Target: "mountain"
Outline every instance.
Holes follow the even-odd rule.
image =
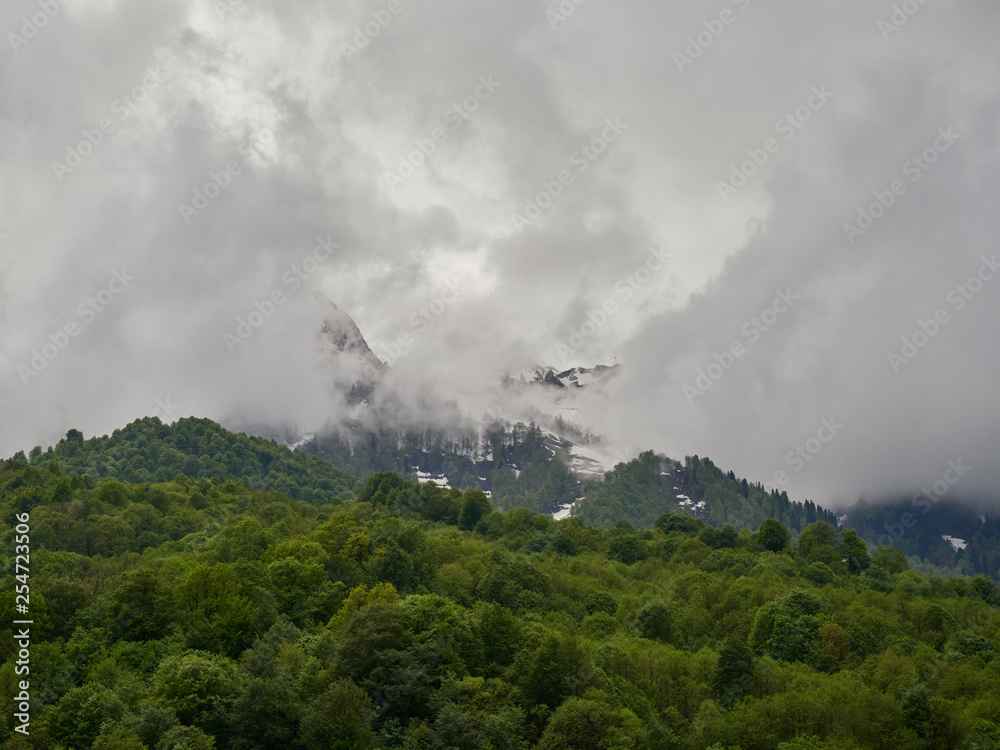
[[[683,464],[649,451],[627,463],[620,464],[605,476],[603,482],[586,484],[583,496],[572,510],[572,515],[589,525],[609,528],[624,520],[637,528],[652,528],[663,513],[687,513],[717,528],[728,525],[738,528],[758,529],[767,519],[775,519],[794,532],[800,532],[815,521],[823,521],[837,528],[836,515],[807,500],[803,502],[790,501],[786,493],[768,492],[760,485],[737,479],[733,472],[724,473],[709,458],[687,457]]]
[[[623,456],[613,457],[596,436],[571,421],[578,411],[573,394],[598,391],[618,370],[617,365],[559,371],[539,366],[501,379],[486,398],[502,405],[509,418],[465,413],[456,403],[428,390],[399,392],[400,378],[391,378],[390,368],[373,353],[355,320],[329,299],[316,294],[317,344],[327,367],[330,386],[352,409],[305,435],[289,425],[234,422],[231,426],[270,438],[342,466],[363,477],[390,470],[410,479],[433,481],[444,487],[477,488],[491,494],[501,507],[516,505],[553,513],[569,507],[580,495],[581,481],[600,479]],[[496,471],[507,468],[496,483]]]
[[[337,366],[340,388],[345,390],[348,404],[357,404],[369,400],[387,367],[371,349],[353,318],[325,296],[316,294],[321,320],[317,334],[317,346],[326,359]],[[346,374],[346,389],[343,382]]]
[[[933,578],[910,569],[899,551],[882,548],[870,556],[854,536],[817,524],[791,544],[787,530],[772,520],[757,532],[714,529],[687,515],[663,514],[650,529],[589,527],[576,518],[559,521],[518,508],[498,514],[481,493],[408,483],[393,473],[379,473],[350,491],[307,493],[341,474],[313,457],[192,419],[171,427],[143,419],[107,437],[84,440],[74,430],[54,448],[0,461],[0,551],[26,571],[9,566],[1,576],[0,668],[19,678],[0,681],[5,748],[152,749],[257,748],[391,750],[422,747],[497,750],[744,748],[901,748],[917,750],[996,748],[999,738],[1000,588],[987,578]],[[175,461],[174,451],[202,464],[199,477],[137,483],[115,479]],[[647,453],[634,468],[649,486],[677,481],[676,466]],[[281,483],[283,474],[302,501],[274,489],[251,489],[245,482]],[[693,472],[716,477],[703,458]],[[538,444],[533,432],[518,442]]]
[[[651,528],[657,517],[668,512],[682,512],[720,527],[726,525],[758,527],[769,518],[776,518],[798,532],[819,518],[836,525],[835,516],[810,502],[793,503],[785,494],[767,493],[761,486],[726,476],[707,459],[689,458],[684,465],[649,453],[630,462],[623,454],[614,455],[600,438],[576,423],[580,398],[599,398],[605,385],[622,371],[619,364],[561,370],[539,364],[505,375],[491,395],[507,414],[517,414],[504,420],[465,416],[455,406],[428,394],[416,420],[406,421],[403,403],[377,379],[387,370],[369,350],[360,329],[348,315],[337,310],[337,354],[370,362],[371,388],[365,391],[366,408],[362,419],[342,421],[299,442],[303,449],[364,476],[391,470],[413,480],[432,481],[444,487],[475,488],[487,492],[497,508],[523,507],[562,518],[571,514],[592,525],[610,527],[624,520],[639,528]],[[419,414],[451,415],[433,427],[420,419]]]
[[[500,423],[456,422],[454,426],[404,428],[384,416],[377,400],[366,411],[364,422],[353,420],[319,432],[303,446],[302,450],[345,467],[360,476],[367,477],[380,472],[394,472],[410,480],[433,481],[444,487],[482,490],[491,496],[495,506],[503,509],[518,506],[537,512],[551,513],[579,497],[580,480],[571,472],[567,443],[533,425]]]
[[[682,462],[649,453],[631,459],[614,451],[579,422],[585,404],[600,403],[607,384],[622,370],[619,364],[561,370],[538,364],[506,374],[487,395],[506,417],[466,414],[456,404],[430,392],[400,394],[394,390],[389,367],[372,352],[355,320],[328,299],[319,297],[317,341],[331,367],[331,384],[356,411],[307,436],[274,426],[254,430],[349,470],[355,476],[368,477],[380,472],[395,472],[407,479],[449,488],[483,490],[498,510],[521,507],[561,519],[571,515],[592,526],[611,528],[622,522],[648,530],[663,513],[680,512],[714,526],[757,529],[768,519],[776,519],[796,534],[819,519],[835,527],[855,528],[871,546],[897,545],[915,565],[996,576],[1000,573],[1000,531],[984,511],[963,503],[943,503],[911,532],[892,534],[906,510],[902,502],[860,503],[839,518],[810,500],[792,499],[784,493],[768,492],[759,483],[724,472],[706,458],[688,457]]]
[[[601,384],[605,382],[618,373],[620,367],[616,362],[615,366],[599,365],[592,368],[585,368],[577,367],[559,372],[550,367],[538,366],[520,371],[515,374],[504,376],[501,382],[504,387],[512,389],[523,387],[539,385],[551,386],[557,388],[579,388]]]

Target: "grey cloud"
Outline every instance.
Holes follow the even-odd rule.
[[[154,7],[80,2],[65,9],[25,47],[2,50],[0,171],[0,259],[0,454],[55,440],[70,427],[103,434],[173,398],[184,414],[263,421],[285,417],[303,427],[344,411],[311,347],[311,291],[325,292],[356,319],[376,351],[410,332],[417,342],[391,375],[416,402],[426,386],[460,390],[470,411],[492,403],[484,394],[505,370],[555,359],[558,346],[610,297],[622,308],[579,348],[577,365],[619,358],[625,365],[607,400],[584,403],[581,416],[623,449],[657,448],[677,457],[698,452],[761,482],[789,467],[784,457],[833,415],[846,426],[787,486],[790,494],[832,504],[921,485],[950,459],[966,459],[970,493],[995,486],[997,348],[992,345],[1000,288],[989,284],[897,375],[886,358],[997,248],[997,29],[1000,11],[984,1],[949,8],[929,3],[886,41],[877,23],[892,13],[891,4],[718,3],[586,2],[553,29],[545,13],[558,3],[411,2],[355,56],[343,52],[380,3],[242,2],[220,18],[207,0],[163,3]],[[60,329],[81,319],[76,308],[124,265],[138,279],[25,386],[17,370]],[[692,406],[681,389],[733,341],[748,342],[741,328],[788,286],[802,297]],[[503,83],[393,192],[383,177],[462,100],[489,74]],[[222,336],[275,288],[289,293],[289,303],[234,356]],[[852,246],[842,227],[896,179],[906,181],[906,193]],[[60,184],[51,165],[107,116],[116,130]],[[281,278],[321,236],[341,243],[338,251],[293,294]],[[515,230],[511,218],[566,168],[575,179],[535,222]],[[723,201],[717,186],[770,137],[781,146],[745,185]],[[614,288],[658,245],[671,254],[670,264],[626,300]],[[913,184],[903,167],[950,125],[962,138]],[[242,170],[187,224],[177,208],[235,159]],[[735,20],[682,72],[673,57],[728,7]],[[109,108],[157,64],[170,75],[123,119]],[[824,84],[835,94],[786,140],[775,124]],[[583,171],[571,158],[617,116],[629,129]],[[466,290],[419,329],[411,319],[456,281]],[[0,31],[15,30],[37,5],[22,0],[0,10]],[[254,155],[243,152],[284,110],[293,116]]]

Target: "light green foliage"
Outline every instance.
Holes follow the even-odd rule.
[[[836,545],[837,532],[835,528],[824,521],[816,521],[805,528],[799,536],[798,543],[798,549],[801,554],[808,558],[816,548],[823,546],[832,547]]]
[[[853,532],[835,533],[828,519],[724,475],[704,458],[685,463],[684,480],[727,503],[739,494],[752,526],[736,531],[663,510],[643,529],[615,520],[597,529],[573,519],[559,522],[522,508],[495,513],[478,494],[410,484],[389,473],[353,485],[362,502],[313,491],[337,473],[288,456],[277,446],[247,443],[194,419],[171,429],[147,420],[96,443],[72,432],[56,451],[0,462],[0,547],[13,555],[12,514],[30,511],[32,530],[32,696],[37,711],[31,740],[3,745],[61,750],[225,750],[338,748],[528,750],[541,748],[811,750],[875,748],[983,750],[1000,746],[1000,611],[995,580],[928,577],[891,547],[869,552]],[[273,486],[256,488],[215,464],[266,456],[290,468]],[[0,702],[11,706],[16,694],[14,633],[0,622]],[[181,460],[207,475],[131,483],[127,472]],[[647,487],[659,486],[659,466],[647,458],[618,478],[622,486],[641,487],[635,470],[647,471]],[[6,572],[0,596],[10,623],[15,578]],[[11,737],[13,715],[0,713],[0,730]],[[298,501],[273,489],[279,481],[302,497]],[[768,503],[773,522],[756,515]],[[802,529],[795,545],[787,529]]]
[[[183,655],[169,657],[162,662],[152,679],[152,694],[175,712],[180,720],[187,724],[203,725],[209,723],[233,701],[240,689],[239,678],[235,664],[224,657],[198,652],[190,652]]]
[[[599,592],[589,596],[586,601],[585,606],[588,613],[593,614],[596,612],[604,612],[610,615],[614,615],[617,611],[618,607],[618,603],[612,595],[606,592]]]
[[[834,582],[835,578],[834,572],[829,566],[822,562],[813,562],[804,568],[803,572],[803,576],[813,583],[819,586],[830,584]]]
[[[650,746],[647,735],[637,716],[626,708],[614,708],[608,705],[608,696],[591,692],[595,699],[568,698],[552,716],[538,745],[538,750],[614,750],[628,748],[636,750],[648,750]]]
[[[214,738],[196,727],[176,726],[166,732],[161,740],[156,746],[156,750],[216,750],[216,744]]]
[[[119,727],[108,734],[103,734],[96,738],[92,745],[92,750],[148,750],[147,746],[136,736]]]
[[[808,591],[794,590],[785,596],[762,607],[757,611],[748,640],[750,647],[757,653],[766,654],[775,659],[801,662],[818,667],[819,654],[817,635],[823,620],[821,613],[828,609],[827,603]]]

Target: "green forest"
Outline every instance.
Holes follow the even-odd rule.
[[[836,526],[836,515],[807,500],[800,503],[791,501],[785,492],[768,492],[759,484],[751,484],[746,479],[738,480],[733,472],[724,473],[709,458],[687,457],[683,465],[667,460],[650,451],[627,463],[621,463],[605,475],[604,481],[587,484],[584,498],[573,511],[573,515],[589,525],[611,527],[623,519],[640,528],[652,528],[659,516],[678,509],[678,495],[685,495],[694,503],[705,501],[705,519],[713,526],[731,525],[756,529],[767,519],[775,519],[796,533],[819,519]]]
[[[92,441],[73,430],[56,447],[0,461],[0,511],[4,559],[14,560],[20,519],[30,517],[30,675],[18,676],[14,566],[4,568],[0,630],[1,750],[244,750],[287,747],[296,750],[700,750],[923,749],[997,750],[1000,744],[1000,588],[988,576],[932,576],[916,571],[898,547],[873,547],[851,530],[838,531],[825,511],[765,493],[715,519],[663,511],[649,523],[573,517],[559,521],[516,505],[498,512],[483,492],[414,484],[389,471],[359,479],[318,458],[192,418],[169,427],[151,418]],[[687,488],[753,494],[703,458],[686,464]],[[11,707],[23,678],[31,682],[30,737],[19,735]],[[645,458],[604,490],[612,502],[639,489]]]
[[[981,574],[994,578],[1000,577],[1000,519],[986,507],[979,508],[975,505],[948,498],[931,500],[919,496],[915,499],[885,501],[877,504],[862,501],[850,508],[845,521],[846,526],[856,529],[861,536],[876,543],[892,543],[912,559],[918,559],[926,566],[936,566],[953,569],[967,575]],[[949,542],[944,539],[945,535],[959,538],[967,544],[956,551]]]

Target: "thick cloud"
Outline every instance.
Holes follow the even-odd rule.
[[[142,414],[285,419],[309,429],[341,408],[317,360],[308,301],[318,289],[352,314],[377,352],[414,382],[439,383],[474,400],[505,371],[536,361],[563,366],[620,360],[624,371],[588,419],[624,451],[653,447],[677,457],[698,452],[761,482],[778,478],[791,495],[838,505],[865,494],[920,489],[959,458],[972,467],[960,489],[974,495],[996,485],[998,350],[993,340],[1000,298],[1000,279],[989,281],[961,309],[954,293],[997,248],[998,8],[985,0],[951,4],[890,3],[630,2],[355,2],[204,0],[146,5],[86,0],[60,5],[16,0],[1,9],[0,156],[0,454],[57,440],[70,426],[101,435]],[[948,320],[910,362],[888,359],[941,308]],[[226,338],[275,291],[284,296],[260,329],[238,346]],[[823,418],[845,425],[806,464],[785,458],[818,434]],[[843,229],[879,198],[891,205],[861,234]],[[776,301],[778,290],[795,298],[787,311],[753,322]],[[735,341],[744,347],[727,370],[708,369]],[[303,270],[321,240],[339,246]],[[692,396],[701,369],[712,386]],[[730,189],[734,169],[754,173]],[[928,149],[926,171],[911,161]]]

